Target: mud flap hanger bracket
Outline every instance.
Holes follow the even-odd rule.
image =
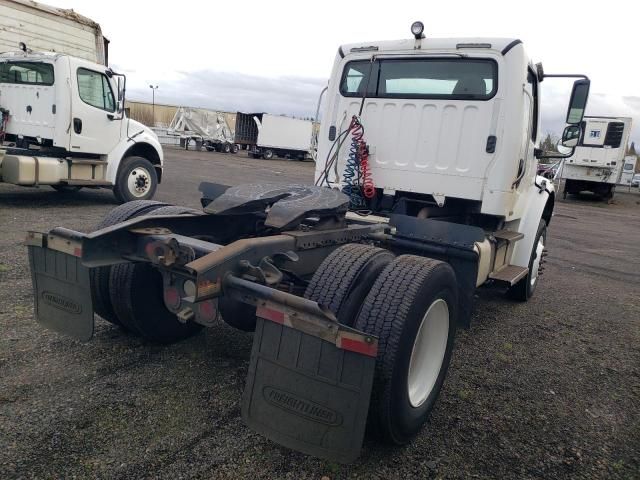
[[[222,283],[224,294],[241,302],[257,306],[257,317],[286,326],[329,342],[339,348],[373,357],[377,356],[378,341],[376,337],[338,323],[334,314],[326,308],[321,307],[316,302],[228,274]]]

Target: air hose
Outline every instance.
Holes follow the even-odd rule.
[[[354,115],[348,130],[352,137],[348,156],[343,177],[343,192],[350,197],[350,208],[355,209],[366,208],[366,200],[372,199],[375,195],[375,186],[371,175],[370,166],[368,161],[369,153],[369,148],[364,139],[364,128],[359,118]]]

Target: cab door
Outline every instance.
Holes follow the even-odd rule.
[[[71,111],[70,140],[69,151],[95,154],[107,154],[113,150],[120,140],[121,134],[121,120],[118,120],[115,87],[114,83],[105,73],[104,67],[87,62],[72,62],[70,76],[72,106]]]

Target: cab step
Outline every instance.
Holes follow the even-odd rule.
[[[508,284],[509,286],[513,286],[517,283],[528,274],[529,270],[528,268],[514,265],[507,265],[490,274],[489,278],[494,280]]]
[[[73,158],[67,158],[67,161],[71,162],[72,164],[87,165],[107,165],[107,161],[103,160],[86,158],[75,158],[71,157]]]
[[[507,241],[511,243],[515,242],[525,237],[523,233],[508,230],[504,230],[500,230],[492,234],[495,238]]]

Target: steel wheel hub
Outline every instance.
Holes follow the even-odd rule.
[[[151,178],[150,174],[147,169],[141,167],[137,167],[133,169],[128,177],[128,188],[132,195],[136,197],[141,197],[148,193],[151,187]]]
[[[427,400],[436,382],[442,367],[446,350],[448,337],[450,316],[447,302],[442,299],[436,299],[428,309],[423,318],[415,339],[411,354],[407,383],[409,401],[412,407],[418,408]]]

